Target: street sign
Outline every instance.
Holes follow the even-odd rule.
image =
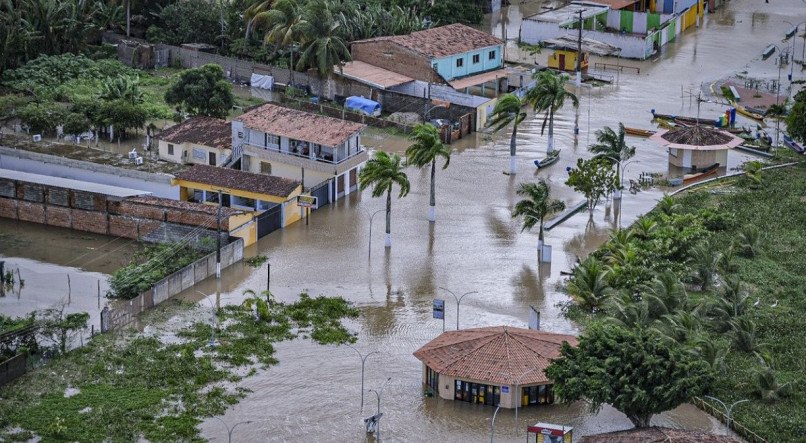
[[[435,299],[433,302],[433,318],[438,319],[443,319],[444,321],[444,300],[440,299]]]
[[[297,205],[300,207],[315,209],[319,208],[318,207],[318,198],[314,196],[301,195],[297,197]]]

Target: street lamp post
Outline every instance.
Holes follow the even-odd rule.
[[[793,44],[792,45],[792,51],[790,65],[790,72],[788,78],[791,84],[793,77],[793,73],[795,50],[795,46],[797,38],[797,32],[800,25],[806,23],[806,21],[803,21],[795,25],[785,19],[783,22],[788,24],[794,28],[794,31],[792,37]],[[804,51],[806,51],[806,43],[804,43]],[[804,37],[804,41],[806,42],[806,37]]]
[[[491,421],[490,442],[491,443],[493,443],[494,437],[495,425],[495,421],[497,414],[501,408],[500,404],[500,402],[495,411]]]
[[[366,359],[370,356],[374,354],[378,354],[380,351],[373,351],[365,355],[364,355],[356,348],[348,344],[345,345],[354,350],[358,355],[361,360],[361,411],[363,411],[364,401],[364,381],[365,365]]]
[[[520,390],[520,383],[523,378],[527,375],[533,372],[539,368],[533,368],[528,371],[522,374],[516,379],[515,388],[516,401],[515,406],[515,416],[516,436],[518,433],[519,426],[518,417],[518,409],[522,401],[522,398]]]
[[[372,229],[372,225],[374,217],[377,214],[384,211],[386,209],[379,209],[369,215],[369,239],[368,254],[368,258],[371,254],[371,245],[372,235],[371,237]],[[367,213],[369,214],[368,210]]]
[[[722,401],[714,397],[710,396],[704,396],[707,398],[715,401],[721,404],[726,411],[726,415],[727,435],[730,435],[731,427],[731,417],[732,409],[737,405],[744,402],[750,402],[746,399],[739,400],[735,402],[728,406]]]
[[[459,312],[460,304],[463,298],[468,295],[478,293],[478,291],[473,291],[465,293],[458,297],[457,298],[456,294],[446,288],[442,287],[438,287],[444,290],[451,294],[454,298],[456,300],[457,310],[456,326],[457,332],[459,329]]]
[[[374,392],[377,398],[377,411],[376,413],[378,417],[377,426],[377,441],[380,442],[381,440],[380,414],[380,408],[382,392],[386,385],[391,379],[389,376],[380,389],[381,390],[376,390],[370,389],[369,392]]]
[[[253,422],[251,421],[243,421],[235,423],[231,428],[224,420],[219,417],[218,418],[217,416],[212,418],[218,419],[221,423],[223,423],[227,430],[228,434],[228,443],[232,443],[232,435],[236,427],[241,424],[249,424]]]

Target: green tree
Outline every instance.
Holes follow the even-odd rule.
[[[221,118],[226,118],[234,102],[232,86],[225,78],[223,69],[219,65],[209,64],[201,67],[184,71],[177,82],[165,93],[165,102],[171,105],[178,105],[192,115],[200,115]]]
[[[597,143],[590,145],[588,150],[609,159],[617,166],[616,182],[620,183],[621,172],[620,167],[622,162],[627,160],[635,155],[636,149],[634,146],[629,146],[625,141],[625,129],[623,124],[619,122],[618,131],[615,131],[607,126],[596,132]]]
[[[602,197],[609,195],[617,186],[616,176],[612,168],[609,160],[600,158],[594,158],[589,160],[577,159],[577,168],[569,170],[569,177],[566,184],[572,187],[575,191],[580,192],[584,195],[587,200],[587,206],[591,219],[593,216],[593,211],[600,201]]]
[[[430,178],[430,201],[428,215],[428,220],[432,222],[436,221],[435,198],[435,179],[436,163],[437,159],[441,157],[444,161],[443,170],[448,167],[450,162],[451,150],[441,142],[439,130],[433,125],[429,123],[423,123],[415,126],[409,138],[414,142],[406,151],[407,163],[419,168],[431,165]]]
[[[103,103],[100,108],[100,115],[102,116],[104,124],[112,126],[119,140],[126,137],[128,129],[139,129],[145,126],[148,116],[147,111],[140,105],[136,105],[124,100],[116,100]]]
[[[550,188],[544,179],[542,179],[535,183],[521,183],[516,193],[525,198],[517,202],[512,213],[512,217],[523,217],[523,221],[522,230],[531,230],[535,224],[539,224],[539,242],[538,249],[542,248],[544,237],[544,221],[547,216],[561,211],[565,209],[565,205],[561,200],[551,199],[550,194]]]
[[[108,77],[101,83],[98,98],[105,101],[122,100],[134,105],[142,104],[144,101],[144,94],[139,85],[139,78],[123,75],[112,78]]]
[[[288,49],[290,60],[289,68],[291,72],[290,83],[294,83],[293,77],[295,68],[294,63],[295,44],[303,37],[301,24],[302,19],[300,6],[296,0],[277,0],[270,10],[261,12],[255,15],[251,22],[253,25],[267,30],[264,37],[264,44],[270,43],[279,48]]]
[[[693,272],[693,277],[701,286],[702,291],[708,290],[713,283],[720,259],[721,254],[710,245],[707,241],[703,241],[692,249],[690,255],[691,257],[690,262]]]
[[[594,325],[581,336],[577,348],[564,342],[561,352],[561,358],[554,360],[546,370],[547,376],[554,381],[555,395],[569,402],[585,399],[593,410],[599,410],[603,404],[609,404],[625,414],[636,427],[648,427],[653,415],[670,410],[698,395],[706,393],[713,380],[713,373],[707,364],[675,343],[663,339],[659,333],[650,329],[629,329],[615,325]]]
[[[525,119],[527,114],[523,109],[525,102],[513,94],[507,94],[499,98],[495,106],[491,115],[490,124],[496,132],[513,122],[513,130],[510,139],[510,173],[514,175],[517,171],[516,150],[517,129],[519,124]]]
[[[175,45],[180,45],[184,43],[196,43],[217,44],[221,28],[219,7],[204,0],[183,0],[170,3],[159,12],[157,24],[150,26],[147,31],[147,39],[152,42],[165,43]]]
[[[59,309],[51,309],[40,313],[41,334],[48,340],[54,343],[59,352],[62,354],[66,353],[71,342],[80,332],[86,329],[90,316],[87,312],[67,314],[64,313],[64,305]]]
[[[62,123],[66,115],[66,110],[57,104],[50,102],[45,103],[30,103],[24,106],[17,111],[17,115],[22,123],[28,127],[29,131],[35,134],[51,133],[55,133],[57,126]]]
[[[746,178],[750,181],[751,187],[756,188],[760,187],[763,182],[762,177],[762,173],[763,163],[754,159],[753,161],[749,161],[742,164],[742,169],[745,173]]]
[[[315,69],[322,79],[328,79],[333,72],[335,66],[340,66],[351,59],[350,53],[346,43],[339,35],[339,23],[334,17],[329,3],[323,0],[309,0],[302,13],[302,20],[298,25],[302,38],[302,45],[300,57],[296,67],[299,70],[310,68]]]
[[[391,247],[391,192],[394,184],[398,185],[400,189],[399,198],[405,197],[408,193],[410,189],[410,184],[407,176],[403,169],[402,160],[400,156],[396,154],[390,155],[382,151],[377,151],[360,172],[359,177],[360,190],[363,190],[373,185],[372,196],[377,198],[386,193],[386,230],[385,247]]]
[[[550,70],[546,70],[535,73],[533,77],[536,81],[536,85],[526,94],[526,101],[532,104],[536,113],[546,112],[541,129],[541,136],[548,122],[548,152],[555,150],[553,131],[554,116],[557,111],[562,108],[567,100],[571,100],[574,107],[578,107],[579,103],[578,98],[572,93],[568,92],[565,88],[565,84],[568,76],[564,74],[559,75]]]
[[[88,118],[83,114],[74,112],[70,112],[65,115],[63,126],[63,131],[65,134],[78,135],[88,131],[91,129],[92,125]]]
[[[599,311],[613,293],[613,289],[608,284],[607,279],[609,271],[600,260],[593,256],[589,256],[575,267],[572,276],[567,285],[567,290],[569,294],[574,301],[584,312],[589,313]]]
[[[806,143],[806,90],[802,90],[795,95],[795,100],[793,106],[785,120],[789,135],[795,139],[803,143]]]

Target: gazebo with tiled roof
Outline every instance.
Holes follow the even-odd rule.
[[[521,405],[547,403],[553,402],[552,382],[544,372],[553,359],[559,357],[562,344],[566,342],[574,346],[578,344],[575,336],[506,326],[494,326],[445,332],[416,351],[413,355],[423,362],[423,382],[443,398],[513,408],[520,397]],[[515,395],[516,390],[522,391],[520,396]]]

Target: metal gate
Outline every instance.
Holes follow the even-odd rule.
[[[331,201],[329,200],[330,194],[330,180],[327,180],[311,188],[310,194],[315,197],[317,197],[317,206],[320,208],[326,205]]]
[[[257,216],[257,220],[258,238],[261,238],[282,227],[282,214],[283,206],[278,204]]]

